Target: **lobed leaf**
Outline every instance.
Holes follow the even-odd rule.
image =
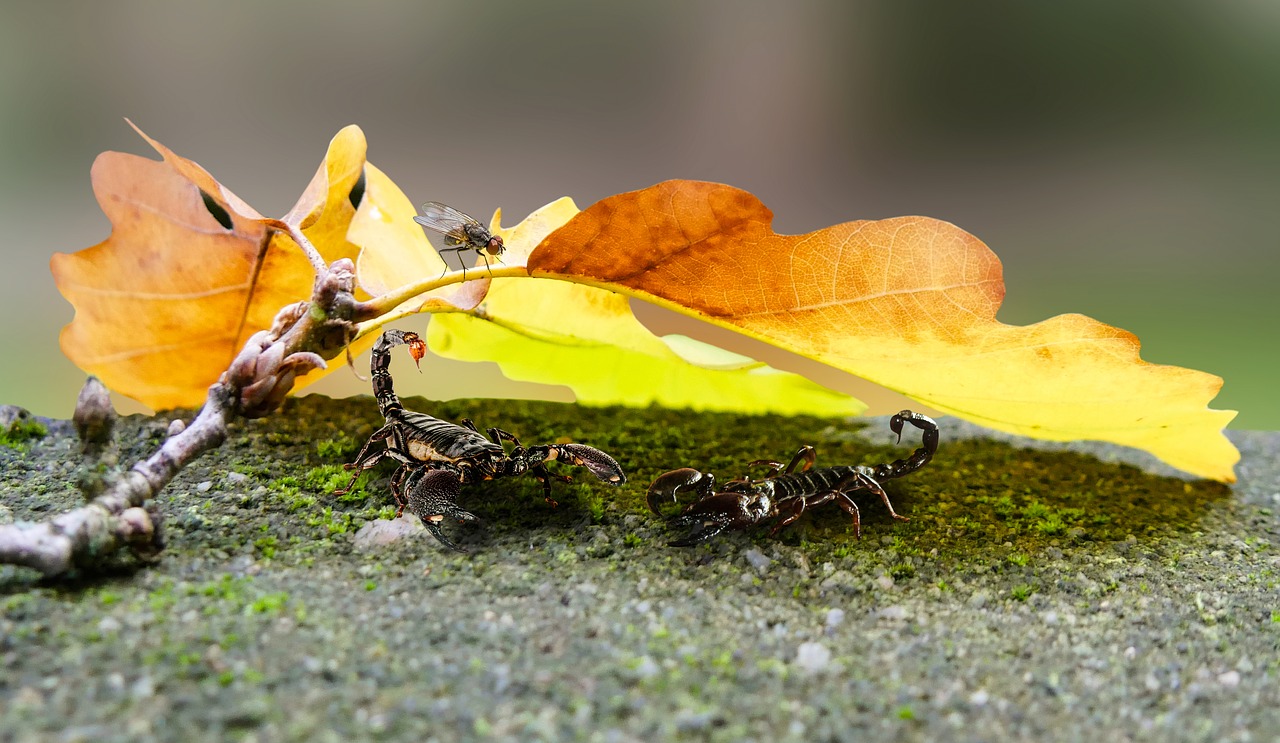
[[[853,398],[818,385],[801,376],[776,370],[746,357],[680,336],[657,337],[635,318],[625,295],[576,283],[515,278],[494,278],[479,316],[457,313],[435,315],[428,326],[427,342],[437,355],[465,361],[495,361],[509,379],[570,386],[580,404],[641,406],[655,403],[670,407],[781,414],[857,415],[867,407]],[[564,198],[542,208],[511,230],[502,230],[498,214],[491,229],[510,247],[504,262],[521,261],[528,250],[579,212],[571,200]]]
[[[316,271],[298,245],[196,164],[139,132],[163,157],[162,162],[117,152],[102,153],[92,168],[93,191],[114,229],[108,240],[74,254],[55,254],[50,264],[58,288],[77,310],[74,320],[61,331],[62,350],[79,367],[99,377],[110,388],[157,409],[197,405],[251,335],[270,326],[279,309],[310,297]],[[358,256],[359,248],[346,240],[347,227],[364,197],[365,139],[359,127],[349,126],[336,134],[314,179],[284,221],[300,226],[326,262]]]
[[[1006,325],[994,319],[1004,294],[1000,261],[980,240],[948,223],[922,217],[850,222],[803,235],[780,235],[771,230],[772,212],[750,193],[728,186],[692,181],[673,181],[604,199],[585,210],[549,236],[528,256],[528,272],[623,292],[777,345],[898,391],[929,406],[996,429],[1047,440],[1094,439],[1145,449],[1173,466],[1200,476],[1232,482],[1239,454],[1221,431],[1235,412],[1207,409],[1223,380],[1207,373],[1141,361],[1136,336],[1080,315],[1061,315],[1027,327]]]

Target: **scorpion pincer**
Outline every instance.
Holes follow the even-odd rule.
[[[909,520],[896,513],[881,483],[887,480],[904,476],[923,468],[937,451],[940,430],[934,420],[924,415],[905,410],[891,417],[890,427],[900,440],[904,423],[909,423],[922,431],[922,446],[905,458],[874,466],[840,466],[811,470],[816,460],[815,449],[809,445],[799,449],[785,469],[777,462],[762,460],[751,462],[748,466],[768,466],[769,470],[763,478],[754,480],[747,476],[726,482],[717,491],[714,476],[691,468],[684,468],[665,473],[654,480],[648,489],[647,502],[653,512],[660,515],[659,506],[679,502],[678,493],[691,490],[698,498],[671,520],[677,527],[694,527],[685,537],[668,543],[672,546],[693,546],[708,541],[727,529],[743,529],[776,517],[783,517],[772,527],[771,536],[800,517],[806,509],[833,501],[852,517],[856,536],[860,537],[860,512],[850,493],[865,490],[879,496],[894,519]]]
[[[497,428],[487,428],[487,439],[468,418],[459,425],[404,408],[395,393],[389,371],[391,348],[405,344],[416,361],[425,354],[426,344],[417,334],[392,329],[384,332],[373,348],[371,363],[373,391],[386,424],[371,435],[353,462],[343,466],[356,472],[347,487],[334,492],[339,495],[352,489],[362,473],[388,457],[401,465],[391,477],[390,487],[397,506],[397,518],[407,509],[418,517],[437,540],[453,550],[466,552],[443,535],[440,525],[446,517],[462,522],[477,522],[477,517],[456,505],[463,484],[530,473],[543,483],[545,500],[554,507],[556,503],[551,497],[551,479],[570,481],[570,477],[549,472],[544,463],[555,460],[585,468],[602,481],[617,486],[627,481],[618,463],[603,451],[581,444],[523,446],[515,435]],[[509,441],[514,447],[508,452],[502,442]]]

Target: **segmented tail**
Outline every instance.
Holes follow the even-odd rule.
[[[416,348],[422,348],[424,343],[416,333],[402,331],[394,329],[387,329],[373,347],[371,358],[371,372],[374,395],[383,416],[389,419],[395,411],[402,411],[403,407],[394,391],[392,378],[389,372],[391,357],[391,349],[400,345],[409,345]],[[421,358],[418,353],[415,358]]]

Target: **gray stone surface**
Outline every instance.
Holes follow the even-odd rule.
[[[1244,455],[1234,487],[1152,475],[1070,451],[1033,451],[1027,441],[992,438],[945,420],[942,451],[930,468],[894,484],[895,505],[911,522],[895,522],[871,499],[863,499],[864,535],[855,542],[839,509],[809,515],[777,538],[736,532],[693,550],[664,546],[673,533],[643,508],[643,490],[654,474],[686,463],[733,475],[733,462],[784,455],[800,443],[818,443],[821,466],[885,441],[884,421],[872,419],[864,439],[828,422],[460,401],[431,409],[516,431],[528,444],[564,436],[614,452],[633,480],[621,489],[605,489],[580,470],[551,511],[534,481],[492,483],[467,492],[463,504],[486,520],[485,528],[457,531],[472,554],[445,552],[423,530],[384,523],[388,469],[378,471],[354,500],[339,501],[326,481],[346,457],[341,437],[359,441],[378,423],[370,401],[304,398],[271,419],[243,424],[221,450],[198,461],[161,495],[171,545],[160,563],[142,568],[122,556],[100,572],[49,582],[18,568],[0,567],[0,740],[597,740],[1270,740],[1280,731],[1280,628],[1277,433],[1231,432]],[[76,445],[65,426],[23,451],[0,450],[0,500],[16,519],[42,519],[75,504]],[[127,460],[151,450],[169,426],[168,419],[129,418],[120,425]],[[1071,445],[1119,461],[1131,456],[1106,446]]]

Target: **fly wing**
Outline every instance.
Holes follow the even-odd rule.
[[[423,216],[414,216],[414,221],[426,228],[446,236],[456,244],[469,244],[471,240],[466,228],[470,225],[484,227],[476,219],[450,206],[437,202],[427,202],[422,207]]]

